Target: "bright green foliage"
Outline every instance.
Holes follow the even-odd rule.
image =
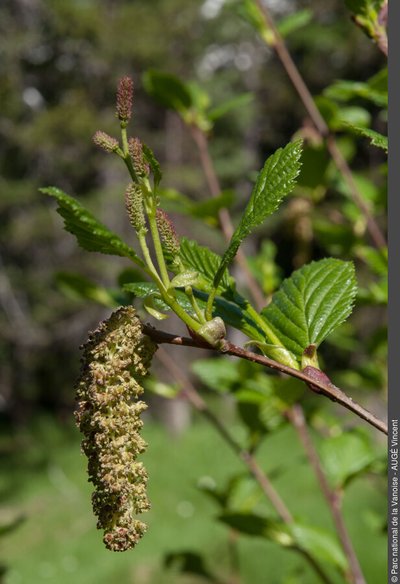
[[[162,311],[171,311],[170,307],[162,300],[157,285],[151,282],[138,282],[134,283],[128,283],[123,285],[123,290],[132,293],[135,297],[144,299],[145,301],[151,298],[154,309]],[[177,302],[186,310],[191,313],[192,307],[186,294],[177,290],[175,292]],[[147,303],[146,309],[148,309],[149,304]]]
[[[181,81],[175,76],[171,74],[153,70],[148,70],[143,76],[143,82],[146,92],[167,108],[183,113],[190,109],[193,104],[192,96],[190,90],[187,85]]]
[[[365,32],[370,38],[377,40],[384,35],[386,36],[385,24],[380,20],[380,13],[385,5],[385,0],[345,0],[347,7],[352,11],[354,20]]]
[[[354,105],[347,106],[339,105],[324,95],[323,95],[316,98],[316,103],[320,111],[331,130],[335,131],[342,130],[350,124],[366,127],[371,123],[371,117],[368,111],[362,107]]]
[[[234,109],[240,108],[244,106],[253,101],[254,97],[252,93],[242,93],[230,99],[215,107],[208,112],[208,117],[211,121],[215,121]]]
[[[79,244],[85,250],[126,257],[130,259],[140,266],[144,266],[143,262],[137,255],[134,250],[122,241],[119,236],[112,232],[100,222],[76,200],[55,187],[41,189],[41,192],[49,195],[57,200],[58,204],[57,212],[63,217],[66,230],[76,236]]]
[[[307,265],[296,271],[287,279],[283,283],[278,292],[274,294],[271,303],[262,312],[262,316],[285,347],[300,358],[307,347],[312,344],[318,345],[340,324],[350,315],[356,292],[356,283],[353,263],[331,258],[327,258]]]
[[[234,193],[230,190],[223,191],[219,196],[212,198],[198,201],[194,201],[186,195],[172,188],[158,189],[158,194],[162,201],[163,208],[166,210],[204,220],[205,222],[214,227],[218,225],[218,213],[221,208],[230,208],[234,200]]]
[[[231,300],[221,297],[217,297],[214,308],[213,317],[218,316],[222,318],[225,323],[241,331],[252,339],[262,340],[264,336],[261,330],[253,319],[246,310],[246,305],[240,306]],[[151,282],[135,282],[123,284],[123,291],[133,293],[136,297],[146,299],[151,297],[155,309],[162,311],[168,311],[172,309],[162,300],[157,285]],[[187,312],[193,316],[193,308],[187,295],[181,290],[175,289],[174,293],[177,303]],[[195,288],[194,293],[200,308],[205,309],[207,298],[207,294]]]
[[[249,303],[243,298],[235,292],[228,291],[221,296],[216,297],[214,301],[212,317],[220,316],[226,324],[239,330],[252,339],[260,341],[264,340],[265,336],[262,330],[255,320],[249,310]],[[206,306],[208,295],[200,290],[194,289],[195,296],[202,303],[201,306]]]
[[[187,271],[180,273],[171,280],[170,285],[171,288],[177,288],[191,286],[195,285],[197,283],[199,276],[198,272],[191,270],[187,270]]]
[[[210,250],[206,247],[200,245],[196,242],[183,237],[181,241],[180,253],[182,262],[185,267],[194,269],[202,276],[203,282],[196,285],[201,289],[207,290],[211,289],[215,275],[221,262],[220,256]],[[219,283],[219,289],[224,290],[230,287],[232,280],[227,272],[225,272]]]
[[[312,10],[308,9],[303,9],[292,13],[282,18],[278,24],[278,29],[280,34],[285,37],[305,26],[311,22],[313,18],[313,14]]]
[[[177,552],[172,552],[167,554],[165,558],[165,568],[174,569],[178,568],[180,573],[197,576],[210,582],[217,582],[217,577],[208,569],[204,560],[200,554],[189,551],[181,551]]]
[[[98,285],[82,275],[66,272],[58,272],[56,275],[56,282],[60,290],[67,296],[75,300],[93,301],[105,306],[113,308],[117,307],[120,303],[118,297],[118,292],[114,293],[110,290]]]
[[[338,488],[343,488],[353,479],[367,470],[376,458],[370,442],[368,438],[364,433],[355,431],[343,433],[325,440],[321,443],[320,452],[321,458],[327,475],[331,482],[333,487]]]
[[[367,138],[370,140],[371,144],[388,152],[388,138],[385,136],[371,129],[360,127],[356,125],[350,124],[345,125],[356,134]]]
[[[386,107],[388,100],[388,70],[386,67],[365,82],[342,80],[337,81],[324,90],[323,95],[331,99],[341,102],[347,102],[354,99],[362,99],[371,102],[380,107]]]
[[[343,571],[347,570],[347,561],[345,556],[335,537],[329,532],[312,526],[304,525],[295,522],[289,529],[293,536],[294,540],[299,547],[316,558],[323,564],[328,563],[333,565]]]
[[[206,91],[196,83],[185,83],[177,77],[171,74],[153,70],[149,70],[143,76],[143,83],[147,93],[164,106],[177,112],[188,125],[194,125],[204,131],[209,131],[212,127],[214,122],[232,110],[246,105],[253,99],[253,95],[249,93],[240,94],[210,109],[210,97]]]
[[[283,198],[291,192],[295,184],[295,180],[300,170],[300,160],[302,149],[302,141],[297,141],[289,144],[284,148],[278,149],[272,156],[268,158],[263,168],[260,172],[249,201],[240,222],[231,239],[230,244],[223,257],[214,279],[214,287],[218,287],[220,281],[227,267],[235,256],[241,243],[251,232],[254,228],[262,224],[266,217],[274,212],[278,207]]]
[[[192,365],[192,370],[201,381],[208,387],[218,392],[225,393],[229,391],[234,383],[238,381],[238,374],[237,365],[226,359],[216,359],[210,358],[208,359],[197,359]]]
[[[330,533],[318,528],[303,525],[299,523],[294,523],[288,525],[270,518],[252,513],[231,513],[227,512],[220,516],[220,520],[238,531],[246,535],[266,538],[284,547],[287,547],[297,551],[302,550],[321,562],[327,563],[341,570],[347,569],[347,561],[342,551],[335,538],[334,539]]]

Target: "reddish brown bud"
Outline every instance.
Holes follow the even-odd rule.
[[[143,151],[142,144],[139,138],[130,138],[128,143],[129,147],[129,152],[131,157],[133,161],[134,167],[136,172],[139,177],[144,177],[149,175],[150,171],[149,165],[146,162],[143,155]]]
[[[302,371],[304,373],[310,378],[325,385],[331,386],[333,385],[331,381],[327,375],[322,371],[314,367],[310,366],[306,366]],[[317,386],[309,382],[308,384],[311,390],[317,393],[321,393],[321,389]]]
[[[128,123],[131,117],[133,101],[133,82],[131,78],[127,76],[121,78],[118,85],[117,95],[116,110],[116,115],[120,121],[126,124]]]

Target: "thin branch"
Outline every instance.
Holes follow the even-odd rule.
[[[242,448],[215,414],[210,410],[208,406],[184,372],[171,360],[166,352],[159,348],[156,355],[165,367],[182,387],[182,392],[190,402],[211,424],[225,441],[243,462],[259,485],[266,496],[270,501],[284,523],[289,525],[293,523],[293,517],[283,501],[273,486],[269,478],[261,468],[252,454],[248,451]],[[292,548],[299,553],[311,566],[325,584],[333,584],[331,580],[317,561],[306,551],[298,547]],[[144,333],[149,334],[147,329],[152,327],[144,327]]]
[[[213,426],[225,441],[244,463],[276,510],[278,514],[285,523],[292,523],[293,519],[291,514],[275,489],[267,476],[259,466],[253,455],[243,448],[239,444],[215,414],[209,408],[187,376],[163,350],[159,349],[156,354],[158,358],[179,384],[182,388],[182,392],[190,402]]]
[[[323,494],[327,502],[339,537],[343,548],[349,562],[349,572],[348,576],[350,584],[366,584],[364,577],[345,524],[341,510],[341,498],[339,493],[331,488],[324,472],[318,455],[310,436],[302,408],[298,405],[295,405],[287,411],[287,416],[297,432],[306,453],[308,460],[313,468],[318,480]]]
[[[268,8],[263,4],[262,0],[255,0],[268,28],[272,31],[274,38],[272,45],[276,52],[286,72],[298,94],[316,129],[322,138],[327,138],[327,147],[338,169],[341,173],[349,187],[352,196],[355,203],[363,214],[366,220],[367,228],[374,243],[378,248],[387,246],[386,240],[377,222],[371,213],[356,184],[349,166],[339,149],[334,136],[330,134],[329,128],[321,115],[309,90],[305,82],[292,58]]]
[[[199,127],[191,125],[190,128],[193,138],[198,148],[200,159],[210,192],[213,197],[218,197],[221,193],[221,187],[210,155],[208,141],[206,134]],[[246,256],[240,248],[236,256],[236,260],[245,275],[248,287],[256,305],[260,309],[265,306],[265,298],[253,275],[250,270]],[[232,236],[234,229],[229,211],[225,207],[218,212],[220,225],[225,239],[229,242]]]
[[[385,423],[356,402],[339,388],[334,385],[328,380],[322,380],[302,371],[297,370],[282,364],[267,357],[246,350],[231,343],[226,341],[224,346],[222,352],[233,356],[251,361],[304,381],[311,390],[317,394],[321,394],[333,401],[338,403],[358,416],[383,433],[388,435],[388,429]],[[178,336],[157,330],[148,325],[144,325],[143,329],[144,333],[151,337],[158,344],[166,343],[175,345],[196,347],[211,350],[218,350],[205,343],[193,338]]]

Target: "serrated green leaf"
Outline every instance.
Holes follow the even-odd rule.
[[[215,226],[218,221],[218,213],[221,208],[229,208],[232,204],[234,199],[234,195],[233,191],[224,191],[217,197],[195,202],[185,195],[173,189],[159,189],[157,193],[162,199],[162,205],[165,210],[194,217],[203,219],[208,223]]]
[[[360,136],[368,138],[370,140],[371,144],[388,152],[388,138],[385,136],[371,129],[352,124],[353,123],[347,123],[344,125],[354,133]]]
[[[222,522],[228,525],[232,528],[246,535],[266,538],[284,547],[290,548],[296,551],[302,550],[306,552],[312,557],[322,563],[329,563],[344,572],[347,568],[347,561],[336,539],[328,532],[322,529],[311,527],[298,523],[294,523],[287,525],[280,521],[272,520],[270,518],[261,516],[254,513],[235,512],[231,513],[227,512],[222,514],[219,518]]]
[[[163,301],[160,295],[156,284],[149,282],[136,282],[134,283],[127,283],[122,286],[123,290],[127,292],[133,293],[136,297],[145,299],[150,296],[152,296],[154,305],[159,311],[168,311],[172,309]],[[194,316],[194,311],[189,299],[184,292],[175,289],[175,297],[180,306],[187,312]]]
[[[179,393],[180,389],[177,385],[173,385],[162,382],[154,378],[150,378],[145,380],[145,388],[153,393],[166,399],[175,399]]]
[[[346,107],[340,107],[338,114],[338,119],[336,122],[334,129],[339,129],[343,126],[353,125],[358,126],[366,129],[371,122],[371,116],[369,112],[364,108],[357,106],[348,106]]]
[[[313,12],[309,9],[305,9],[296,11],[281,19],[277,26],[279,33],[284,37],[286,37],[297,30],[305,26],[310,23],[313,17]]]
[[[211,198],[204,201],[196,202],[192,202],[188,211],[191,216],[206,219],[212,219],[217,220],[218,212],[223,208],[229,208],[232,204],[234,197],[234,193],[231,191],[224,191],[217,197]]]
[[[58,203],[57,212],[63,217],[65,229],[69,232],[76,236],[79,245],[85,250],[126,257],[130,259],[140,266],[144,267],[143,261],[139,258],[134,250],[126,244],[114,233],[101,223],[75,199],[55,187],[41,188],[40,191],[56,199]]]
[[[187,85],[174,75],[154,70],[149,70],[143,74],[143,84],[146,92],[163,105],[180,113],[184,112],[192,107],[192,93]]]
[[[180,254],[182,262],[185,267],[195,269],[203,278],[202,286],[199,282],[196,287],[206,290],[206,291],[211,289],[214,278],[221,261],[221,257],[206,247],[200,245],[196,242],[183,237],[181,240],[180,250]],[[225,273],[220,283],[219,287],[220,291],[229,288],[231,281],[228,273]]]
[[[145,298],[150,295],[154,295],[158,290],[156,284],[149,282],[130,282],[122,284],[122,288],[124,291],[133,293],[136,296],[140,298]]]
[[[170,288],[177,288],[182,287],[191,286],[195,285],[198,280],[199,276],[198,271],[188,270],[175,276],[170,283]]]
[[[375,274],[382,276],[387,277],[388,267],[388,251],[387,247],[378,249],[372,247],[364,246],[359,246],[355,251],[358,257],[361,257],[363,260]]]
[[[243,107],[249,103],[253,101],[254,97],[252,93],[243,93],[232,98],[228,100],[216,107],[209,111],[207,115],[210,120],[214,121],[225,115],[227,113],[236,108]]]
[[[143,305],[146,311],[152,316],[158,320],[162,320],[167,319],[169,315],[163,313],[155,307],[155,301],[154,303],[155,298],[151,295],[150,295],[145,298]]]
[[[387,89],[385,89],[380,86],[372,84],[372,79],[371,81],[371,85],[368,83],[343,80],[338,80],[324,90],[323,95],[330,99],[331,99],[341,102],[347,102],[354,99],[363,99],[371,102],[378,106],[383,107],[387,106]]]
[[[236,293],[232,294],[225,292],[223,296],[216,297],[214,303],[212,317],[220,316],[226,325],[229,325],[241,331],[250,338],[261,341],[265,340],[265,335],[249,313],[247,309],[248,303]],[[209,294],[197,289],[193,289],[194,293],[199,302],[201,308],[205,308]]]
[[[251,232],[254,228],[262,224],[266,217],[275,211],[284,197],[290,193],[295,184],[295,180],[300,170],[300,160],[302,149],[302,141],[297,141],[289,144],[284,148],[279,149],[271,156],[267,160],[259,174],[248,204],[240,222],[232,237],[228,248],[224,254],[214,280],[214,287],[217,287],[224,274],[227,267],[235,256],[241,243]]]
[[[283,282],[280,288],[274,295],[271,302],[261,313],[263,317],[284,346],[300,358],[307,347],[313,344],[317,346],[340,324],[350,315],[356,294],[356,283],[353,263],[331,258],[327,258],[304,266],[295,272]]]
[[[67,272],[58,272],[56,275],[56,282],[58,286],[65,295],[77,300],[90,300],[107,307],[114,308],[119,305],[115,294],[103,287],[98,285],[85,277],[78,274]]]
[[[153,175],[154,181],[154,187],[157,188],[162,178],[162,173],[160,165],[153,152],[146,144],[142,143],[142,147],[144,156],[146,160],[149,165]]]
[[[266,336],[258,327],[246,310],[246,301],[243,300],[243,305],[241,306],[237,303],[222,297],[217,297],[214,306],[213,317],[219,316],[226,324],[234,327],[253,339],[263,340]],[[161,298],[157,298],[158,288],[154,283],[148,282],[135,282],[123,284],[123,290],[131,293],[140,298],[145,298],[151,295],[156,306],[159,310],[165,311],[170,309]],[[193,308],[189,299],[183,291],[175,289],[175,297],[177,301],[184,310],[193,315]],[[205,309],[207,301],[208,295],[194,287],[193,291],[201,310]],[[235,297],[242,298],[235,293]]]
[[[293,537],[295,544],[301,549],[305,551],[311,556],[317,560],[323,565],[329,563],[338,568],[342,571],[346,571],[348,566],[346,558],[341,548],[336,539],[328,532],[322,529],[311,526],[303,525],[299,523],[295,523],[289,526],[290,533]]]
[[[239,377],[237,366],[237,364],[227,359],[215,358],[211,358],[209,359],[200,359],[195,361],[191,366],[192,370],[201,381],[208,387],[218,392],[224,393],[230,390],[233,384],[238,381]]]
[[[253,536],[264,537],[286,547],[293,545],[294,541],[293,537],[290,533],[286,525],[281,522],[277,521],[252,513],[223,513],[218,519],[232,528],[246,535]]]
[[[363,434],[355,432],[346,432],[323,441],[320,448],[320,455],[326,473],[334,488],[341,488],[348,484],[352,479],[367,469],[373,463],[375,456],[368,437]]]
[[[218,578],[207,568],[204,558],[200,554],[190,551],[183,550],[185,551],[180,551],[168,553],[165,558],[164,563],[167,568],[178,566],[180,573],[185,574],[195,575],[209,582],[218,582]]]

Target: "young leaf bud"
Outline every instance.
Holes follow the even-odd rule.
[[[145,160],[143,155],[143,151],[142,144],[139,138],[130,138],[128,143],[129,147],[129,152],[133,162],[136,174],[140,177],[144,177],[149,176],[150,170],[149,166]]]
[[[140,185],[132,183],[127,187],[125,194],[125,203],[127,212],[131,223],[137,233],[144,233],[147,231],[145,218],[143,206],[143,194]]]
[[[180,249],[180,242],[172,222],[168,216],[166,212],[158,208],[156,212],[156,217],[157,227],[161,237],[161,239],[166,251],[174,258],[174,257],[179,255]]]
[[[322,383],[329,386],[333,385],[331,381],[327,375],[320,370],[312,366],[306,366],[302,371],[312,379]],[[311,390],[317,393],[322,393],[319,387],[311,383],[307,383]]]
[[[104,132],[99,130],[94,134],[93,138],[93,142],[98,146],[107,152],[115,152],[119,149],[119,144],[117,140]]]
[[[83,348],[82,369],[77,385],[77,405],[75,413],[77,424],[83,434],[82,449],[88,459],[89,480],[96,487],[92,497],[93,510],[98,519],[97,527],[104,530],[104,542],[107,548],[113,551],[124,551],[135,546],[146,530],[146,525],[134,517],[150,508],[146,492],[147,474],[141,462],[136,462],[137,456],[144,451],[147,445],[139,433],[143,424],[139,414],[148,406],[137,399],[143,392],[142,379],[147,373],[157,346],[142,331],[142,326],[132,306],[118,309],[92,333]]]
[[[211,320],[200,327],[196,334],[201,337],[208,343],[213,347],[220,348],[223,344],[223,340],[226,335],[226,330],[224,322],[220,317],[216,317]]]
[[[131,78],[126,76],[121,78],[118,85],[116,105],[116,117],[126,126],[131,118],[133,101],[133,82]]]

